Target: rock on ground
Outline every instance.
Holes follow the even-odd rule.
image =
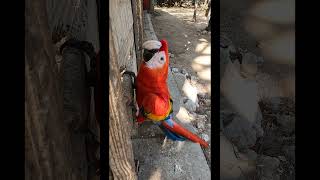
[[[195,112],[197,108],[197,104],[195,103],[189,99],[188,99],[186,103],[184,104],[187,110],[189,110],[191,112]]]
[[[241,151],[245,151],[249,148],[255,145],[257,138],[261,137],[263,135],[263,131],[261,127],[261,124],[262,116],[260,111],[257,113],[255,122],[251,123],[235,112],[226,101],[223,97],[221,97],[220,104],[221,111],[220,112],[220,118],[222,122],[223,127],[223,131],[226,137],[232,141],[239,149]]]
[[[177,68],[171,68],[171,69],[173,73],[178,73],[179,71],[179,69]]]
[[[258,179],[269,180],[280,180],[280,176],[278,170],[280,163],[279,159],[273,157],[267,156],[261,155],[263,156],[258,157],[257,164],[257,175]]]

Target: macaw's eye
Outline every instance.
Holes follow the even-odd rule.
[[[164,57],[161,57],[160,60],[163,61],[164,61]]]

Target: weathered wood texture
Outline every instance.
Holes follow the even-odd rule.
[[[61,38],[67,36],[76,38],[80,40],[86,40],[92,43],[95,49],[98,50],[99,48],[98,19],[97,15],[98,13],[97,6],[97,2],[93,0],[46,0],[47,4],[46,7],[48,14],[48,22],[52,37],[54,43],[58,42]]]
[[[120,74],[118,62],[119,62],[113,37],[111,30],[109,28],[109,51],[110,55],[109,66],[109,143],[110,141],[109,148],[110,166],[112,173],[114,179],[125,179],[129,180],[133,179],[137,179],[135,172],[134,162],[133,158],[132,143],[130,138],[129,127],[128,122],[129,120],[127,112],[128,110],[124,104],[123,92],[120,80]]]
[[[197,15],[197,11],[198,1],[196,0],[194,0],[195,4],[194,5],[194,13],[193,18],[195,22],[197,22],[196,15]]]
[[[155,4],[154,0],[150,0],[150,12],[153,12],[154,10],[154,4]]]
[[[46,8],[48,12],[48,20],[49,26],[52,31],[52,37],[55,43],[56,42],[63,37],[68,36],[74,37],[81,40],[85,40],[86,32],[88,24],[88,0],[47,0],[47,4]]]
[[[112,33],[111,33],[114,39],[116,54],[118,58],[119,67],[125,68],[130,71],[137,73],[136,57],[135,52],[133,21],[132,10],[131,0],[113,0],[109,2],[109,24],[113,24],[110,28]]]
[[[143,35],[143,1],[141,0],[131,0],[133,12],[134,30],[135,47],[136,51],[137,67],[138,69],[142,60],[142,53]]]
[[[73,173],[71,164],[70,137],[63,118],[63,99],[61,85],[61,79],[57,72],[57,65],[54,59],[54,54],[48,25],[47,16],[45,9],[45,1],[37,0],[27,0],[25,4],[25,94],[25,179],[35,180],[36,179],[52,180],[61,179],[82,179],[78,175]]]

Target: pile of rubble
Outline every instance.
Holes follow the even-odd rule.
[[[211,145],[210,134],[211,136],[211,98],[209,94],[204,90],[199,82],[199,78],[188,73],[187,70],[182,68],[180,69],[176,67],[170,67],[173,74],[174,79],[178,87],[182,91],[181,106],[180,111],[177,116],[181,116],[184,119],[188,119],[195,128],[195,133],[197,134]],[[203,150],[209,166],[210,168],[211,160],[211,152],[210,148],[203,149]],[[185,109],[184,111],[181,109]],[[172,56],[172,54],[169,55]]]
[[[220,104],[221,142],[220,146],[221,160],[220,164],[221,172],[221,179],[273,179],[294,179],[295,174],[294,170],[295,164],[295,113],[294,109],[295,103],[291,98],[281,96],[281,91],[267,74],[263,74],[259,71],[259,67],[264,63],[263,58],[235,47],[229,39],[225,38],[221,40],[220,55],[221,97]],[[267,87],[268,91],[264,91]]]

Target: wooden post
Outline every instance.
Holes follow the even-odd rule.
[[[113,177],[115,180],[119,179],[120,180],[124,179],[129,180],[136,180],[137,178],[135,171],[133,156],[132,144],[129,133],[128,128],[128,118],[126,106],[124,104],[122,89],[120,79],[120,74],[118,64],[118,59],[115,48],[113,40],[113,35],[111,31],[111,27],[109,27],[109,50],[110,54],[109,67],[109,127],[109,147],[110,167]]]
[[[208,26],[206,28],[207,31],[211,31],[211,0],[208,0],[207,7],[208,5],[208,7],[206,11],[205,16],[208,17],[209,16]]]
[[[142,14],[143,16],[142,0],[131,0],[132,4],[133,15],[133,19],[134,25],[133,23],[134,31],[135,47],[136,51],[137,69],[139,69],[140,64],[142,60],[142,56],[143,32],[143,23]]]
[[[150,0],[150,12],[153,12],[154,10],[154,0]]]
[[[198,1],[196,0],[194,0],[194,13],[193,18],[195,22],[197,22],[196,15],[197,11],[197,7]]]
[[[142,61],[143,55],[142,49],[144,34],[144,30],[143,15],[144,17],[143,8],[143,0],[137,0],[138,2],[138,6],[139,14],[138,19],[139,17],[139,28],[140,26],[139,30],[141,31],[139,31],[140,43],[139,41],[140,51],[139,51],[141,58],[139,59],[137,59],[137,66],[138,66],[137,70],[139,70],[140,65]]]
[[[63,115],[63,100],[62,89],[60,84],[61,80],[57,70],[57,66],[54,57],[53,45],[51,41],[51,35],[49,31],[45,1],[39,0],[27,0],[25,4],[25,84],[25,179],[33,180],[37,179],[54,180],[59,179],[63,180],[76,179],[83,179],[79,175],[74,173],[71,161],[70,142],[70,136],[64,122]]]

